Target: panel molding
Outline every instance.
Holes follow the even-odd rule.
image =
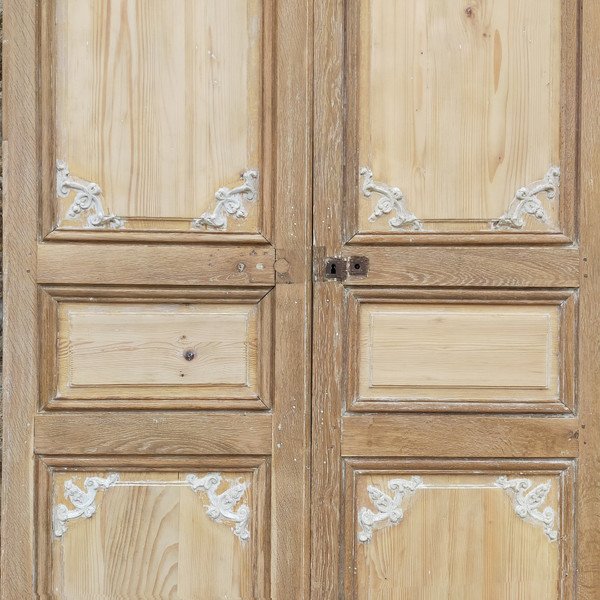
[[[577,310],[578,298],[577,289],[514,291],[491,290],[393,289],[349,288],[345,289],[348,330],[348,344],[360,350],[346,356],[347,411],[352,412],[406,412],[539,413],[572,414],[575,409],[575,383],[577,374],[576,345]],[[360,382],[367,376],[361,367],[367,348],[360,349],[365,342],[361,324],[361,311],[370,304],[376,304],[383,312],[417,304],[425,308],[440,305],[449,311],[479,307],[491,314],[490,306],[502,313],[519,306],[518,315],[538,314],[534,307],[539,307],[540,314],[552,314],[553,323],[549,323],[549,331],[553,338],[548,350],[554,362],[546,367],[552,376],[546,385],[539,387],[510,385],[503,388],[501,397],[498,388],[465,387],[462,392],[454,387],[435,388],[427,384],[427,389],[420,385],[407,387],[370,387],[367,394],[364,386],[372,379]],[[371,361],[375,360],[374,356],[367,354]],[[551,348],[557,349],[553,355]]]

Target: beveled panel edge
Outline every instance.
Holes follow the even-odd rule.
[[[181,473],[219,471],[223,476],[229,472],[246,471],[252,476],[252,488],[257,491],[251,516],[259,523],[263,523],[264,527],[257,527],[255,533],[249,541],[256,577],[256,597],[269,597],[270,545],[271,518],[269,509],[271,488],[271,461],[268,455],[220,456],[208,453],[191,456],[108,456],[99,457],[38,455],[35,460],[36,466],[37,488],[36,493],[37,553],[38,563],[36,587],[40,598],[50,600],[52,557],[51,546],[42,537],[43,532],[51,532],[52,522],[53,473],[57,471],[68,471],[74,473],[93,470],[121,474],[129,472],[159,471],[177,471]]]
[[[400,236],[396,230],[385,233],[361,233],[358,221],[358,205],[362,193],[355,174],[359,171],[357,141],[358,133],[358,54],[360,26],[359,19],[358,0],[351,0],[345,4],[344,12],[345,20],[343,47],[345,58],[343,70],[346,99],[344,114],[345,133],[344,196],[344,231],[346,244],[430,245],[447,244],[483,245],[512,244],[516,245],[543,244],[571,245],[579,241],[580,189],[579,177],[581,148],[580,135],[581,108],[582,32],[582,3],[586,0],[561,0],[562,16],[561,30],[562,42],[560,74],[561,78],[560,165],[562,171],[561,192],[559,211],[561,233],[553,232],[501,232],[489,230],[471,233],[456,233],[421,231],[404,231]]]
[[[270,409],[272,400],[272,347],[274,310],[272,288],[174,288],[154,289],[131,287],[112,288],[49,286],[39,285],[38,290],[39,308],[38,323],[39,331],[38,340],[40,360],[44,366],[40,373],[39,390],[39,408],[43,410],[96,411],[122,409],[149,410],[153,409],[172,410],[220,410],[237,411],[241,410],[262,411]],[[67,302],[87,303],[150,304],[172,303],[176,304],[209,303],[219,302],[226,306],[231,303],[254,305],[258,308],[257,323],[258,342],[257,353],[257,395],[208,397],[200,399],[191,394],[187,398],[183,395],[177,399],[157,392],[153,398],[131,399],[111,398],[110,391],[101,399],[57,398],[58,383],[57,368],[58,305],[60,301]],[[158,386],[155,390],[166,388],[171,386]]]
[[[40,150],[41,180],[39,184],[39,240],[95,241],[101,239],[118,241],[145,240],[154,242],[241,243],[257,243],[257,238],[268,239],[272,237],[273,223],[272,210],[277,201],[273,198],[276,176],[273,142],[276,128],[276,113],[273,109],[275,90],[274,75],[276,68],[276,36],[277,6],[275,0],[263,0],[261,9],[260,64],[259,74],[260,120],[260,132],[258,139],[261,172],[273,174],[271,178],[262,177],[260,190],[261,202],[256,207],[259,213],[256,233],[228,233],[224,231],[190,231],[192,219],[156,219],[159,222],[179,221],[183,223],[181,230],[156,230],[151,228],[139,230],[91,229],[79,228],[59,228],[58,215],[56,168],[57,162],[55,137],[56,111],[56,88],[54,79],[56,71],[56,17],[55,0],[43,0],[36,14],[35,24],[37,32],[36,47],[39,57],[36,67],[38,77],[36,87],[38,93],[37,106],[40,115],[35,133]],[[135,217],[123,217],[124,220],[135,221]]]
[[[359,352],[347,356],[346,407],[347,414],[372,412],[403,413],[446,413],[541,414],[574,415],[577,409],[575,392],[578,372],[577,361],[577,318],[579,293],[577,289],[524,290],[448,290],[431,288],[425,289],[389,289],[346,287],[346,308],[349,346],[358,348],[359,340],[358,317],[361,303],[366,301],[394,305],[418,302],[425,304],[476,304],[542,305],[559,306],[559,370],[560,400],[551,402],[503,401],[447,401],[360,399],[358,388],[359,378]]]
[[[560,557],[559,572],[562,576],[559,600],[573,600],[575,596],[575,579],[576,573],[575,554],[577,530],[575,513],[576,497],[577,459],[565,460],[551,457],[533,459],[519,458],[496,458],[492,460],[483,458],[404,458],[389,458],[343,458],[345,492],[344,512],[347,521],[349,515],[354,515],[355,503],[356,475],[360,472],[366,474],[386,474],[392,477],[412,475],[425,477],[429,474],[480,474],[521,476],[525,474],[536,475],[553,475],[559,478],[559,504],[557,512],[563,533],[558,540]],[[341,572],[345,574],[343,586],[347,597],[354,598],[354,570],[353,565],[357,540],[354,526],[345,528],[344,541],[344,567]]]

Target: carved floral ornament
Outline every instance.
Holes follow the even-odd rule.
[[[66,214],[68,219],[75,220],[87,214],[87,227],[94,228],[103,228],[108,227],[114,229],[124,228],[124,219],[113,214],[105,214],[102,202],[102,189],[98,184],[84,180],[78,177],[72,176],[65,161],[57,161],[56,181],[58,198],[67,198],[73,192],[77,193]],[[191,229],[203,229],[226,230],[229,215],[240,221],[248,216],[247,203],[255,203],[258,198],[259,190],[259,171],[255,169],[249,169],[240,175],[244,183],[232,189],[225,187],[219,188],[215,194],[216,205],[212,212],[208,211],[204,213],[198,218],[192,220],[190,225]]]
[[[518,189],[504,214],[490,223],[490,229],[495,230],[523,230],[526,226],[526,216],[528,215],[543,223],[549,223],[550,219],[540,197],[544,195],[549,202],[553,202],[557,198],[560,181],[560,168],[556,166],[551,166],[543,178]],[[367,167],[360,167],[359,172],[359,177],[363,177],[362,190],[363,196],[368,199],[374,194],[380,196],[369,221],[374,222],[380,217],[395,211],[396,216],[390,219],[389,224],[393,230],[400,230],[407,229],[415,231],[423,231],[423,222],[405,208],[406,199],[404,193],[398,188],[374,180],[372,170]]]
[[[222,476],[218,473],[211,473],[203,477],[192,474],[186,475],[186,484],[196,493],[200,491],[205,492],[209,503],[205,506],[208,517],[218,523],[228,522],[233,523],[232,531],[243,543],[250,539],[250,533],[248,527],[250,516],[250,509],[246,504],[242,504],[237,510],[235,508],[241,500],[249,484],[244,482],[236,481],[231,483],[230,487],[219,495],[217,491],[222,481]],[[55,505],[52,514],[52,525],[55,538],[62,538],[66,532],[68,522],[82,517],[88,519],[92,517],[97,511],[96,498],[99,489],[107,490],[120,482],[119,473],[110,473],[107,478],[93,477],[86,478],[84,482],[85,492],[76,486],[72,480],[67,480],[64,484],[64,496],[72,503],[73,509],[64,504]],[[175,483],[180,486],[180,481]],[[126,481],[121,485],[127,485]]]
[[[394,496],[389,495],[378,487],[373,485],[367,487],[368,495],[376,511],[366,507],[358,508],[357,521],[359,528],[357,535],[359,542],[368,543],[372,541],[374,531],[385,526],[396,526],[404,519],[404,512],[401,505],[403,501],[423,489],[430,487],[437,488],[426,484],[420,476],[413,476],[410,480],[402,479],[389,479],[387,486]],[[531,489],[533,485],[531,480],[523,478],[510,479],[506,476],[501,476],[492,484],[484,484],[480,486],[465,486],[463,487],[500,488],[508,494],[512,501],[515,513],[523,520],[535,526],[541,526],[549,542],[557,542],[559,533],[555,528],[556,513],[551,507],[547,506],[540,511],[540,507],[544,504],[551,487],[551,481],[537,485]]]

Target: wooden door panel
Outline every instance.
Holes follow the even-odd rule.
[[[271,405],[273,297],[268,288],[227,290],[180,290],[165,298],[157,294],[145,295],[142,290],[105,290],[103,296],[92,290],[78,288],[44,289],[40,296],[41,323],[44,323],[42,346],[46,362],[40,393],[45,408],[161,408],[265,409]]]
[[[313,598],[486,598],[545,599],[596,598],[600,589],[598,570],[587,555],[598,548],[598,503],[587,490],[598,467],[596,442],[582,438],[596,417],[598,320],[590,312],[599,295],[589,262],[598,258],[597,188],[586,179],[598,170],[598,160],[578,142],[587,134],[579,86],[599,92],[586,78],[598,69],[594,36],[600,24],[599,8],[594,2],[521,0],[472,2],[399,0],[333,0],[319,4],[315,14],[315,97],[329,100],[315,103],[315,248],[313,391],[313,510],[316,532],[312,545]],[[556,542],[517,514],[501,484],[523,479],[521,492],[542,512],[547,504],[555,516]],[[424,482],[412,493],[413,476]],[[595,522],[582,524],[579,513]],[[588,126],[599,119],[589,114]]]
[[[260,172],[269,178],[268,157],[261,149],[271,145],[265,123],[272,69],[268,58],[273,41],[270,3],[250,0],[196,2],[148,0],[141,3],[59,0],[49,8],[46,37],[54,46],[53,78],[45,92],[53,100],[55,141],[57,205],[51,228],[66,229],[107,228],[111,229],[258,232],[261,228],[261,192],[270,188],[260,184]]]
[[[577,296],[570,291],[513,292],[509,295],[491,291],[463,293],[435,290],[418,292],[406,290],[372,290],[361,288],[348,290],[348,345],[358,350],[348,355],[348,411],[419,411],[424,409],[438,411],[507,412],[567,412],[573,410],[574,349]]]
[[[51,524],[41,523],[40,531],[52,530],[52,537],[39,536],[40,579],[53,589],[53,598],[68,599],[127,597],[211,599],[230,597],[241,598],[267,596],[264,544],[268,530],[260,525],[267,519],[268,467],[265,459],[240,461],[156,461],[147,463],[145,471],[123,461],[118,466],[119,472],[105,470],[107,466],[98,461],[79,464],[76,460],[67,465],[54,459],[42,459],[39,465],[42,483],[40,501],[45,509],[39,514],[52,516]]]
[[[351,1],[347,8],[347,71],[349,98],[346,140],[349,160],[346,176],[347,197],[354,206],[349,210],[348,234],[395,234],[393,243],[406,243],[407,235],[437,239],[429,233],[461,233],[475,240],[484,235],[486,242],[505,243],[510,233],[546,233],[546,237],[530,236],[531,241],[574,236],[576,124],[576,103],[564,101],[577,93],[571,70],[577,66],[577,11],[569,0],[464,3],[458,0],[418,3],[411,0]]]
[[[346,509],[353,519],[346,535],[346,571],[355,573],[353,579],[347,578],[346,598],[432,599],[461,597],[466,599],[497,598],[570,598],[569,584],[573,574],[565,576],[562,567],[572,561],[573,548],[567,540],[573,533],[573,464],[569,462],[503,463],[476,462],[477,474],[472,474],[474,463],[413,462],[409,465],[351,460],[346,463]],[[529,504],[535,495],[540,500],[538,505]]]
[[[15,267],[6,288],[12,324],[7,328],[5,424],[11,454],[4,457],[3,504],[2,598],[125,599],[306,597],[308,582],[309,503],[311,180],[311,3],[286,0],[11,0],[4,5],[7,31],[15,31],[15,43],[4,54],[9,90],[4,96],[11,119],[4,130],[18,159],[3,151],[12,193],[5,184],[6,260]],[[56,514],[68,517],[56,528]]]

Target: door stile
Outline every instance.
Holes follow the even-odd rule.
[[[37,392],[37,334],[32,315],[36,313],[36,260],[38,180],[37,176],[38,162],[36,89],[37,85],[37,17],[39,5],[35,0],[9,0],[4,5],[4,29],[10,32],[3,41],[3,70],[5,81],[3,104],[3,161],[4,165],[3,196],[4,229],[3,234],[4,314],[11,317],[4,320],[3,377],[3,412],[4,444],[2,510],[2,556],[0,571],[2,595],[6,598],[31,598],[35,580],[34,501],[33,423]]]
[[[580,371],[579,389],[580,445],[577,512],[577,523],[579,542],[577,546],[577,571],[576,576],[578,599],[591,600],[598,597],[600,586],[600,475],[600,239],[600,212],[598,208],[600,197],[598,185],[600,181],[600,145],[598,135],[600,128],[600,115],[597,108],[600,98],[600,49],[597,42],[600,36],[600,6],[592,0],[587,0],[582,6],[582,71],[581,94],[582,107],[581,120],[581,165],[580,170],[581,208],[580,223],[581,257],[580,332],[579,361]]]
[[[343,303],[345,290],[338,282],[324,280],[325,257],[341,256],[344,214],[344,185],[345,173],[341,158],[344,144],[343,125],[344,1],[315,2],[314,62],[315,66],[314,87],[314,128],[315,134],[313,155],[314,175],[313,199],[314,205],[313,383],[311,530],[311,599],[326,600],[340,598],[341,567],[337,557],[337,550],[343,542],[343,530],[341,506],[343,475],[339,458],[341,454],[341,423],[345,334]]]
[[[311,304],[311,253],[312,233],[311,174],[312,24],[312,2],[279,1],[276,18],[277,94],[275,100],[277,115],[274,132],[276,153],[274,161],[277,176],[274,185],[273,243],[276,249],[275,276],[275,328],[274,393],[272,439],[272,493],[271,554],[272,558],[271,597],[276,598],[309,598],[310,490],[310,403],[311,335],[310,326]]]

